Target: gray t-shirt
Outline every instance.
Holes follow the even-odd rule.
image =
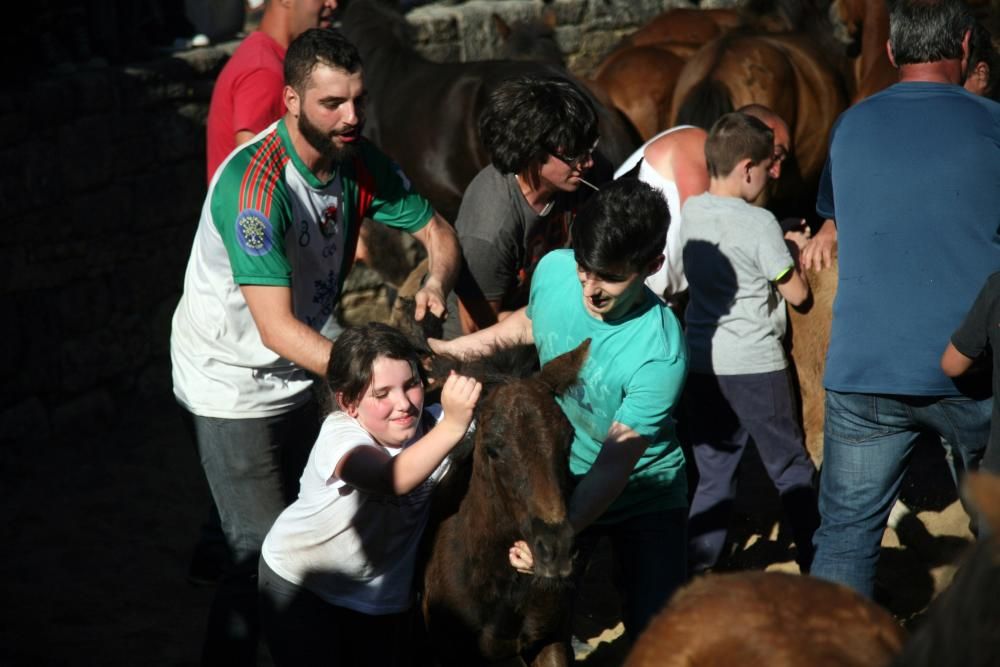
[[[788,367],[781,340],[786,330],[787,315],[784,300],[773,283],[795,265],[786,244],[778,222],[769,211],[751,205],[741,199],[705,193],[688,199],[683,207],[682,215],[685,223],[681,230],[684,265],[689,284],[690,299],[686,312],[687,338],[690,350],[690,369],[695,372],[730,375],[773,372]]]
[[[488,300],[500,300],[502,310],[514,310],[527,304],[531,276],[538,262],[549,250],[564,247],[568,238],[568,227],[572,212],[578,198],[576,194],[558,194],[543,216],[530,206],[521,191],[515,176],[501,174],[493,165],[487,165],[472,181],[464,194],[455,225],[465,261],[483,296]],[[452,296],[448,310],[454,314],[446,323],[445,337],[457,336],[457,319],[457,303]]]

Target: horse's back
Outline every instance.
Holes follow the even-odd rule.
[[[731,110],[754,102],[770,108],[788,123],[793,137],[793,151],[804,182],[810,184],[816,180],[825,158],[828,133],[834,121],[847,104],[846,94],[838,73],[822,56],[805,35],[760,33],[744,34],[731,33],[705,45],[687,63],[679,76],[673,99],[672,123],[686,122],[708,128],[726,107],[719,104],[697,106],[697,96],[724,90]],[[690,113],[692,109],[707,109],[709,113]]]
[[[768,572],[745,572],[725,575],[711,575],[698,579],[679,591],[640,637],[626,662],[626,667],[718,666],[764,664],[780,667],[872,667],[887,664],[901,649],[906,634],[887,611],[846,587],[810,577]]]

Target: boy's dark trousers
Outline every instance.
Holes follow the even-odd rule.
[[[815,484],[816,470],[805,448],[788,369],[767,373],[736,375],[716,375],[693,373],[689,376],[685,391],[689,431],[699,478],[689,513],[689,549],[691,572],[697,573],[715,566],[723,549],[737,491],[737,473],[746,445],[753,438],[765,469],[778,491],[797,549],[796,559],[802,571],[807,572],[813,557],[812,536],[819,524]]]

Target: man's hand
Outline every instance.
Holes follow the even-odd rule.
[[[817,232],[802,249],[800,256],[800,260],[803,270],[822,270],[830,267],[834,264],[837,248],[837,230],[834,220],[827,219]]]
[[[415,306],[414,317],[417,321],[421,321],[424,317],[428,309],[435,315],[444,321],[447,317],[447,313],[446,302],[443,291],[439,283],[436,281],[428,279],[426,283],[418,290],[414,296]]]

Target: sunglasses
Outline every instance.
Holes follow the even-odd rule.
[[[568,156],[555,150],[548,150],[551,155],[571,168],[572,170],[579,171],[581,166],[591,158],[599,143],[599,137],[590,148],[582,154],[578,156]]]

